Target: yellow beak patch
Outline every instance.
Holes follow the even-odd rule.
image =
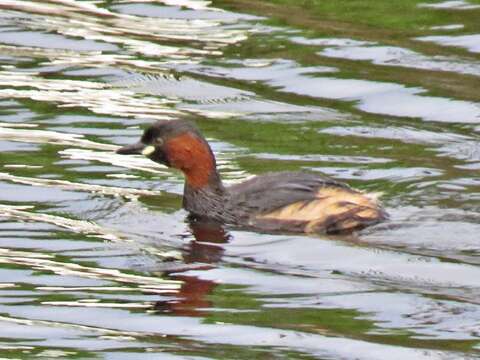
[[[155,147],[150,145],[148,146],[147,146],[142,150],[142,154],[145,156],[147,156],[151,154],[155,151]]]

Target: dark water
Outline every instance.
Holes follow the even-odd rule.
[[[204,1],[182,0],[146,1],[0,1],[0,358],[196,359],[447,359],[480,358],[480,159],[480,1],[304,1]],[[383,199],[392,221],[349,237],[273,235],[188,224],[181,206],[182,175],[139,157],[124,157],[113,152],[118,146],[136,141],[144,127],[157,119],[191,118],[202,129],[217,155],[223,178],[229,184],[266,171],[305,169],[325,173],[365,190],[383,193]]]

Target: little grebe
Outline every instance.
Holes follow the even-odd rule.
[[[339,233],[351,232],[379,222],[387,218],[387,214],[378,203],[375,196],[357,191],[344,184],[322,175],[303,172],[285,172],[265,174],[227,188],[223,185],[216,167],[216,161],[210,146],[194,125],[186,121],[160,121],[146,129],[139,143],[125,146],[116,151],[120,154],[142,154],[156,162],[181,170],[186,177],[183,200],[183,207],[194,215],[227,224],[251,227],[267,231],[277,231]]]

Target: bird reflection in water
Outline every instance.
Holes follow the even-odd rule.
[[[184,260],[187,264],[192,263],[201,263],[214,264],[220,261],[224,252],[224,248],[220,244],[226,243],[230,240],[231,236],[224,228],[222,224],[206,219],[192,218],[189,219],[189,225],[195,240],[191,241],[184,253]]]
[[[194,238],[184,249],[183,254],[183,261],[187,264],[186,268],[187,271],[191,269],[188,264],[197,264],[196,269],[205,269],[214,268],[216,263],[220,262],[224,253],[224,249],[222,245],[226,243],[230,240],[231,236],[224,228],[222,224],[203,219],[192,217],[188,219],[190,230]],[[212,306],[211,302],[208,300],[208,296],[218,284],[213,281],[200,279],[195,276],[179,275],[177,269],[171,279],[181,280],[183,283],[180,289],[175,295],[175,299],[167,301],[159,301],[155,303],[154,309],[163,312],[170,312],[182,316],[204,316],[206,311]]]

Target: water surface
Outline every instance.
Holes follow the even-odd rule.
[[[0,0],[0,275],[0,355],[5,358],[164,359],[472,359],[480,357],[480,101],[478,90],[480,71],[480,1],[421,1],[383,2],[362,0],[339,3],[335,1],[213,1],[174,0],[154,1],[24,1]],[[269,171],[304,170],[323,173],[367,191],[380,192],[392,220],[351,236],[338,237],[267,234],[189,223],[181,207],[182,175],[141,157],[115,155],[117,147],[137,140],[145,126],[157,120],[191,119],[210,141],[226,184]]]

